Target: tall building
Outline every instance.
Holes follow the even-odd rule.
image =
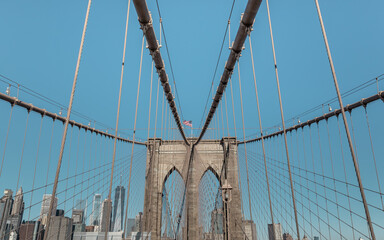
[[[284,233],[283,236],[283,240],[293,240],[293,237],[288,233]]]
[[[49,211],[50,205],[52,199],[52,195],[50,194],[44,194],[41,206],[40,216],[42,217],[47,216]],[[56,215],[56,212],[58,200],[56,196],[54,199],[53,206],[52,210],[51,215]]]
[[[11,215],[17,215],[24,211],[23,191],[21,186],[20,188],[17,192],[15,196],[13,205],[11,213]]]
[[[140,212],[136,215],[135,220],[135,232],[142,232],[142,222],[143,214],[144,213]]]
[[[20,227],[23,216],[24,209],[23,192],[21,186],[20,188],[17,192],[14,198],[11,214],[8,218],[8,222],[10,230],[10,240],[13,236],[16,240],[19,233],[19,227]]]
[[[73,235],[73,240],[104,240],[105,238],[105,233],[103,232],[74,232]],[[107,238],[107,240],[120,240],[125,238],[122,238],[122,232],[109,232]],[[145,239],[148,240],[150,240],[150,238]],[[132,238],[127,238],[127,240],[130,239]]]
[[[274,232],[273,230],[273,226],[272,224],[268,224],[268,230],[269,240],[283,240],[282,230],[281,225],[280,223],[275,223],[274,226]]]
[[[19,230],[19,240],[42,240],[44,235],[44,231],[41,224],[40,225],[40,221],[29,221],[22,223]]]
[[[101,194],[95,194],[93,200],[92,214],[90,218],[90,225],[98,226],[100,225],[101,209],[102,202],[101,198]]]
[[[108,201],[108,199],[105,199],[102,204],[101,214],[100,223],[100,228],[99,228],[101,232],[106,232],[107,228],[110,230],[111,224],[110,225],[111,221],[112,210],[111,201]],[[108,220],[109,218],[109,222]]]
[[[72,211],[73,229],[74,232],[83,232],[85,231],[84,216],[84,210],[80,210],[74,209]]]
[[[72,219],[67,217],[61,216],[51,216],[51,224],[47,234],[47,239],[64,240],[66,240],[71,239],[72,233],[72,227],[73,223]]]
[[[85,211],[87,207],[87,202],[86,200],[78,199],[76,201],[75,208],[73,208],[79,210],[83,210]]]
[[[7,188],[4,192],[4,196],[0,198],[0,236],[5,236],[7,240],[9,238],[10,228],[10,224],[8,224],[13,202],[12,195],[13,194],[12,190],[8,189]]]
[[[243,222],[245,235],[247,236],[247,239],[252,240],[257,240],[257,232],[255,223],[251,220],[244,220]]]
[[[117,232],[122,230],[123,228],[124,210],[125,192],[125,188],[122,186],[117,186],[115,190],[114,206],[113,213],[113,219],[112,221],[113,231]]]

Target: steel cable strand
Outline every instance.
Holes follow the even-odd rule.
[[[358,185],[335,178],[320,174],[310,170],[301,168],[294,165],[290,165],[292,166],[292,169],[296,169],[308,172],[308,173],[315,174],[315,176],[323,177],[326,179],[338,182],[339,183],[345,184],[350,186],[358,188],[359,187]],[[372,189],[368,188],[364,188],[365,191],[379,195],[379,196],[384,195],[384,194]],[[368,205],[377,209],[379,209],[380,208],[371,204]],[[286,163],[283,163],[282,161],[282,163],[286,165]],[[269,158],[271,157],[267,157],[267,159]]]
[[[360,192],[366,216],[366,218],[372,240],[376,240],[375,233],[373,228],[370,214],[366,199],[359,168],[357,156],[354,149],[354,145],[356,147],[352,142],[352,141],[346,116],[343,106],[342,98],[340,92],[334,66],[326,33],[319,5],[318,0],[315,0],[316,9],[321,27],[323,37],[326,49],[331,70],[335,88],[337,94],[338,100],[340,106],[344,124],[345,130],[347,137],[351,155],[353,162],[357,180],[359,185]],[[351,123],[352,125],[352,120]],[[353,131],[353,126],[352,129]]]
[[[7,131],[5,139],[4,148],[3,152],[2,161],[0,169],[0,177],[1,177],[4,161],[6,152],[6,148],[8,140],[9,133],[12,117],[13,109],[14,105],[11,105],[11,107],[9,119],[8,124]]]
[[[249,41],[250,52],[252,67],[254,83],[257,107],[259,124],[262,141],[262,147],[264,159],[265,167],[265,174],[266,178],[269,202],[270,208],[271,220],[273,228],[273,233],[275,233],[274,226],[273,212],[271,200],[269,185],[268,173],[267,169],[266,156],[265,146],[263,132],[261,117],[261,113],[260,108],[258,90],[256,80],[255,68],[254,63],[253,51],[251,39],[251,38],[250,34],[248,39]]]
[[[30,114],[29,110],[28,112],[26,122],[25,130],[24,133],[24,137],[22,146],[22,150],[21,155],[19,168],[17,181],[16,190],[15,192],[19,191],[18,190],[19,183],[21,171],[22,163],[23,161],[24,151],[26,139],[28,127],[29,118]]]
[[[262,172],[266,170],[257,170],[253,168],[252,167],[251,172],[253,171],[255,172],[255,176],[258,178],[259,182],[262,182],[264,180],[256,173],[259,172],[257,171]],[[267,222],[266,217],[264,216],[269,215],[265,205],[263,205],[263,208],[262,208],[266,214],[263,214],[265,222]],[[290,226],[291,228],[291,230],[293,230],[292,226],[289,224],[288,223],[288,216],[284,217],[280,211],[280,213],[282,218],[285,220],[286,224]],[[263,199],[261,199],[260,194],[255,195],[258,196],[259,196],[259,200],[260,204],[258,204],[260,209],[261,210],[260,206],[263,201],[264,203]],[[285,208],[283,209],[287,210],[285,212],[288,214],[287,208],[285,207],[280,203],[281,209]],[[261,223],[263,222],[262,221],[259,216],[258,222],[259,221],[260,222],[259,226],[265,225]],[[255,187],[257,190],[260,184],[253,183]],[[266,235],[265,231],[263,231],[264,235],[264,238],[269,238]],[[265,195],[262,196],[264,196],[264,200],[267,201],[267,200],[265,197]],[[260,216],[263,215],[261,214],[257,214]],[[259,189],[257,192],[261,192]],[[273,207],[276,208],[276,207],[277,206]],[[253,162],[252,160],[251,162]],[[252,164],[251,166],[253,166]],[[262,229],[264,229],[263,227]],[[251,156],[250,157],[251,159]]]
[[[68,155],[68,159],[67,174],[66,186],[65,188],[66,190],[68,186],[69,168],[70,170],[70,161],[72,146],[72,140],[73,130],[73,126],[71,127],[70,140],[69,151]],[[67,190],[65,192],[65,200],[67,197]],[[66,203],[64,206],[64,212],[66,209]],[[39,141],[40,143],[40,138]]]
[[[250,213],[249,212],[250,218],[250,220],[253,221],[252,211],[250,194],[249,179],[248,166],[247,151],[246,144],[244,144],[245,154],[246,171],[247,183],[249,205],[249,209]],[[240,97],[241,109],[242,117],[242,121],[243,137],[245,137],[244,118],[243,103],[242,90],[241,85],[241,81],[240,70],[239,61],[237,62],[238,70],[238,77],[239,85]],[[253,229],[251,228],[252,233],[253,235]]]
[[[134,124],[133,135],[133,140],[135,139],[136,131],[137,115],[138,111],[139,99],[140,91],[141,75],[142,71],[143,51],[144,48],[145,38],[143,34],[142,40],[141,55],[140,59],[139,76],[138,81],[137,94],[135,112]],[[129,177],[127,191],[127,198],[126,209],[126,213],[123,236],[125,235],[126,230],[127,212],[129,205],[130,188],[131,180],[132,167],[134,148],[135,145],[134,142],[132,143],[131,156],[130,162]],[[107,240],[107,235],[107,234],[106,233],[105,240]]]
[[[383,210],[384,212],[383,192],[382,194],[381,188],[378,171],[377,168],[376,158],[375,155],[373,143],[371,132],[371,130],[369,122],[367,110],[365,105],[364,107],[365,114],[367,126],[370,140],[371,150],[374,163],[375,168],[375,172],[378,186],[379,191],[382,205]]]
[[[352,228],[353,227],[346,222],[340,219],[341,222],[347,226]],[[327,224],[326,220],[325,220],[320,217],[319,216],[321,215],[318,215],[319,219],[325,224]],[[340,234],[337,230],[330,225],[330,228],[338,234]],[[325,212],[328,211],[323,207],[319,206],[321,209],[322,210]],[[334,217],[337,219],[337,216],[333,214],[331,213],[333,212],[327,212],[329,213]],[[368,237],[361,232],[355,229],[353,229],[361,234],[362,234],[366,237]],[[315,202],[309,199],[307,200],[310,201],[315,204],[316,204]],[[309,189],[312,193],[316,193],[313,190]],[[303,207],[307,208],[310,212],[310,209],[305,206]],[[347,238],[343,236],[342,236],[345,240]],[[286,183],[283,181],[281,181],[281,183]],[[307,197],[303,195],[304,199],[305,198]],[[320,196],[324,198],[321,194]],[[298,203],[302,204],[301,202]],[[305,188],[304,185],[303,187]],[[320,234],[320,231],[319,232]]]
[[[325,182],[324,165],[322,149],[320,136],[319,125],[318,123],[316,124],[318,137],[319,148],[320,158],[322,175],[323,185],[324,193],[325,197],[326,209],[327,215],[328,227],[329,239],[331,239],[330,232],[330,228],[328,210],[328,199],[325,187],[326,186]]]
[[[211,83],[211,85],[207,98],[204,110],[202,116],[199,126],[200,129],[206,112],[208,106],[209,98],[210,98],[214,83],[214,80],[216,75],[220,60],[222,52],[224,46],[225,40],[228,30],[230,30],[230,22],[234,6],[236,0],[233,0],[231,8],[228,19],[228,23],[227,23],[223,38],[219,53],[214,72]],[[229,31],[228,37],[230,40],[230,33]]]
[[[273,187],[273,185],[272,184],[272,189],[275,190],[276,194],[279,194],[280,198],[278,199],[284,199],[284,202],[289,205],[292,206],[291,203],[288,202],[278,191],[278,190]],[[280,214],[281,216],[287,224],[287,226],[288,224],[293,232],[294,230],[293,226],[289,225],[286,216],[285,218],[281,212]],[[272,178],[272,181],[273,182],[277,185],[281,186],[281,184],[279,184],[274,180],[273,179],[276,179],[276,177],[274,174],[278,174],[276,173],[272,173],[275,178]],[[289,212],[283,206],[280,202],[281,208],[284,208],[286,213]],[[278,178],[279,182],[284,183],[288,186],[285,182],[280,179],[280,177]],[[326,236],[322,235],[321,231],[318,230],[319,234],[325,238],[325,237]],[[287,194],[289,194],[289,192],[284,189],[284,192]],[[307,220],[306,221],[311,225],[313,224]],[[303,217],[304,219],[304,216],[299,213],[299,215]],[[278,173],[279,174],[277,175],[282,176],[281,173]],[[304,207],[308,209],[308,211],[312,211],[306,207]],[[301,203],[299,200],[298,202],[301,204]],[[277,206],[274,207],[277,208]],[[302,228],[303,230],[305,229],[303,228]],[[277,202],[279,202],[278,200]],[[261,167],[260,168],[261,170]],[[291,216],[292,218],[292,215]]]
[[[302,138],[303,150],[303,154],[305,165],[304,164],[305,169],[308,169],[307,162],[306,152],[305,150],[306,148],[304,134],[304,130],[302,127],[301,132]],[[309,184],[307,179],[306,181],[307,191],[307,196],[309,200]],[[312,213],[313,212],[309,211],[309,216],[310,220],[308,221],[312,222]],[[313,226],[314,225],[310,224],[311,228],[311,236],[313,236]],[[305,175],[308,180],[308,171],[305,171]],[[309,201],[308,200],[309,209],[311,209],[311,205]]]
[[[283,183],[287,186],[289,185],[284,181],[279,178],[279,182],[282,183]],[[311,210],[305,206],[304,205],[302,202],[298,201],[298,203],[305,207],[306,209]],[[259,166],[259,170],[262,169],[262,165],[260,162]],[[321,218],[320,218],[323,223],[327,224],[327,222]],[[289,178],[279,173],[279,175],[283,176],[287,179]],[[281,170],[286,171],[285,169],[280,167]],[[326,209],[321,207],[322,209],[322,210],[326,211]],[[337,232],[334,228],[330,227],[336,232]],[[284,188],[284,192],[287,193],[289,193],[285,190]],[[292,206],[291,204],[287,202],[290,206]],[[304,216],[299,213],[303,218]],[[279,168],[276,164],[275,167],[278,167]],[[321,234],[321,233],[319,230],[318,232]],[[300,194],[303,194],[301,193],[297,192]],[[291,226],[291,230],[293,230],[292,228]],[[297,183],[298,185],[298,182],[294,182]],[[302,229],[304,230],[303,226]],[[305,197],[304,194],[303,196]],[[275,172],[274,174],[276,174]],[[280,183],[279,185],[281,185]],[[283,198],[282,196],[281,198]]]
[[[76,196],[80,194],[81,193],[76,193],[78,194],[73,195],[71,198],[67,199],[63,202],[57,205],[57,207],[62,205],[63,204],[67,201],[69,201],[72,197],[74,200]],[[26,209],[30,208],[36,205],[41,203],[43,201],[40,201],[30,206],[25,208]],[[34,218],[31,220],[36,220],[42,216],[39,215]],[[95,175],[91,178],[95,178],[97,176]],[[65,192],[65,191],[64,189],[61,193]],[[73,209],[71,209],[66,212],[67,213],[71,210]],[[86,179],[85,181],[87,181]]]
[[[70,100],[67,113],[64,129],[61,144],[60,153],[58,161],[56,173],[55,177],[55,181],[52,192],[51,196],[51,200],[49,209],[49,213],[52,212],[54,202],[53,199],[55,198],[58,178],[60,173],[62,158],[64,153],[64,149],[65,145],[68,126],[71,113],[73,100],[75,91],[81,57],[83,46],[84,40],[87,27],[88,20],[90,8],[92,0],[89,0],[87,10],[86,16],[84,24],[79,52],[77,62],[73,83]],[[47,240],[47,234],[45,234],[49,231],[50,223],[51,216],[48,214],[46,228],[46,233],[44,233],[44,240]]]
[[[349,199],[355,200],[357,202],[361,203],[362,201],[354,197],[352,197],[346,194],[329,187],[329,186],[321,184],[314,180],[309,179],[298,174],[294,172],[293,171],[293,175],[299,177],[303,178],[314,184],[315,186],[319,186],[324,188],[333,192],[335,192]],[[317,193],[318,192],[313,192],[325,199],[327,199],[333,203],[337,206],[342,208],[347,211],[346,207],[345,207],[341,205],[336,205],[335,202],[332,201],[328,198],[324,196]],[[278,167],[283,170],[281,167],[281,165],[285,165],[287,164],[283,162],[275,160],[276,159],[271,159],[280,165],[273,165]],[[369,206],[378,210],[382,210],[381,209],[373,205],[368,204],[370,205]],[[365,219],[364,217],[358,214],[353,212],[357,216],[358,216],[363,219]],[[306,188],[305,186],[302,187]],[[380,227],[383,228],[384,230],[384,227]]]
[[[58,192],[57,196],[58,196],[63,193],[65,193],[65,190],[68,190],[76,187],[77,184],[75,184],[71,186],[66,189],[62,190],[63,191]],[[44,201],[39,201],[35,203],[30,205],[31,206],[27,206],[23,209],[27,210],[25,209],[29,209],[37,205],[42,203]],[[108,169],[103,172],[105,172],[111,170],[109,169]],[[88,180],[88,179],[84,180],[82,181],[84,182]],[[91,178],[93,178],[97,175],[95,175]],[[76,196],[79,194],[81,193],[77,193]],[[123,160],[124,160],[124,158],[120,159]],[[41,215],[37,216],[40,217],[40,216]],[[79,184],[81,184],[80,182]],[[68,198],[67,200],[69,200]],[[73,205],[74,207],[74,204]]]
[[[343,166],[345,183],[346,189],[349,208],[350,217],[351,221],[352,229],[353,239],[355,239],[354,225],[353,221],[353,217],[351,211],[351,203],[349,195],[349,188],[347,182],[347,176],[345,160],[343,150],[343,146],[342,142],[340,126],[339,122],[339,118],[337,117],[338,132],[339,136],[340,150],[342,157]]]
[[[347,208],[341,205],[337,205],[336,202],[333,201],[328,199],[328,201],[329,201],[336,206],[340,207],[349,212],[354,214],[362,219],[366,219],[365,218],[357,213],[347,209]],[[331,191],[333,191],[335,190],[331,188],[320,184],[315,181],[309,179],[309,181],[315,184],[315,185],[319,185],[322,187],[327,189]],[[285,164],[281,162],[276,162],[279,164],[273,164],[273,166],[282,170],[287,171],[283,169],[280,164]],[[318,195],[319,196],[325,200],[326,198],[326,197],[320,194],[319,194],[311,189],[307,189],[310,191],[314,194]],[[372,223],[375,225],[383,229],[384,229],[384,227],[381,226],[375,223]],[[358,199],[350,197],[350,198],[355,200],[361,202],[361,200],[359,201]],[[329,213],[336,218],[332,213],[328,211],[328,213]],[[345,222],[343,221],[346,225],[350,226],[352,225],[349,225]],[[302,187],[306,189],[305,185],[304,187],[303,185]],[[317,206],[320,206],[318,205],[320,204],[316,203]],[[293,173],[293,174],[299,176],[295,173]],[[323,207],[322,209],[326,211]],[[344,193],[339,193],[342,194]],[[343,195],[346,196],[348,195]],[[299,184],[298,182],[297,184]]]
[[[294,211],[295,213],[295,218],[297,233],[297,238],[300,239],[300,233],[298,221],[297,212],[296,206],[293,186],[290,166],[290,162],[288,146],[286,132],[284,117],[282,102],[280,87],[278,72],[276,60],[276,57],[274,43],[272,28],[271,19],[268,0],[266,0],[267,11],[270,35],[271,40],[274,63],[274,64],[276,79],[280,109],[281,116],[284,135],[285,146],[286,152],[286,156],[287,160],[290,179],[291,185],[291,193]]]
[[[328,120],[326,120],[327,131],[328,139],[329,150],[330,152],[330,157],[332,169],[332,178],[334,178],[335,180],[334,165],[332,154],[332,149],[331,144],[330,133],[329,129]],[[336,204],[337,210],[337,214],[339,220],[340,218],[338,203],[338,198],[336,192],[336,182],[334,179],[333,181],[335,193]],[[341,234],[341,229],[340,220],[339,222],[339,231],[340,233]],[[342,236],[340,235],[340,237]]]
[[[96,191],[92,193],[85,198],[87,199],[93,195],[97,192],[99,191]],[[68,236],[63,240],[70,240],[72,237],[72,235],[70,235]],[[106,185],[105,187],[105,190],[101,193],[106,193],[108,189]],[[54,236],[51,235],[47,237],[49,238],[47,239],[49,239]],[[119,172],[123,173],[124,171],[124,169],[120,169],[122,170]],[[66,215],[69,211],[73,210],[71,209],[66,212],[65,213]],[[51,233],[54,234],[55,234],[55,232]],[[92,210],[91,215],[93,212]],[[115,175],[118,176],[118,175],[119,174]],[[87,216],[84,217],[87,218]],[[96,189],[99,190],[101,189]],[[100,179],[99,181],[101,181]]]

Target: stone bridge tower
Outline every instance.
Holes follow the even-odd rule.
[[[239,187],[238,172],[237,146],[235,138],[224,138],[221,140],[203,140],[194,147],[188,146],[182,141],[165,141],[156,137],[156,139],[148,139],[146,177],[144,207],[143,226],[142,232],[151,232],[151,239],[156,240],[160,239],[161,234],[162,208],[162,196],[164,183],[169,175],[174,171],[178,171],[186,184],[186,188],[185,209],[184,213],[185,221],[182,231],[183,239],[201,240],[201,226],[199,226],[199,184],[202,177],[207,170],[211,170],[219,179],[221,186],[226,176],[229,184],[233,187],[232,192],[232,199],[227,208],[230,215],[229,221],[229,239],[244,239],[242,228],[241,199]],[[189,140],[193,142],[194,138]],[[223,168],[224,158],[225,163]]]

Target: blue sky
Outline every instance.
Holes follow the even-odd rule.
[[[87,4],[86,0],[52,1],[24,1],[0,1],[0,73],[64,105],[68,104]],[[166,35],[184,120],[192,120],[195,128],[199,125],[207,98],[227,21],[232,0],[186,1],[159,0]],[[315,7],[314,1],[270,1],[271,12],[285,117],[289,119],[336,96]],[[110,127],[115,124],[127,4],[126,0],[106,1],[94,0],[92,4],[77,85],[73,109]],[[327,1],[321,0],[320,4],[341,91],[346,91],[383,73],[384,53],[383,11],[384,2],[379,0],[362,1]],[[263,124],[266,129],[279,123],[280,119],[273,61],[265,2],[263,2],[256,18],[252,35],[252,41]],[[133,125],[142,35],[132,3],[129,25],[120,122],[120,129],[131,135]],[[258,126],[248,39],[240,63],[244,103],[246,136],[258,132]],[[146,139],[147,129],[151,59],[148,50],[144,49],[143,69],[140,93],[137,136]],[[15,118],[8,159],[19,157],[20,141],[24,133],[25,111],[18,109]],[[245,8],[246,1],[236,1],[231,21],[231,39],[233,40],[239,24],[240,16]],[[20,93],[20,99],[56,113],[61,109],[24,93]],[[354,102],[377,93],[373,86],[344,99],[345,104]],[[237,128],[241,128],[241,113],[236,73],[233,80],[237,122]],[[228,35],[215,79],[215,91],[228,55]],[[152,14],[154,28],[159,39],[159,19],[155,1],[148,1],[148,6]],[[378,140],[383,128],[379,114],[371,117],[377,130],[374,139]],[[3,116],[0,120],[1,126],[6,126],[9,114],[9,105],[2,103],[0,107]],[[172,83],[169,61],[163,40],[161,50],[168,74]],[[0,151],[3,149],[6,127],[1,127],[0,132]],[[40,119],[36,116],[31,120],[32,130],[36,133]],[[89,122],[73,114],[74,119],[85,124]],[[5,92],[7,84],[0,82],[0,91]],[[376,104],[372,109],[382,111],[382,106]],[[11,87],[11,95],[16,97],[16,89]],[[58,140],[61,133],[61,128],[55,131]],[[364,141],[362,149],[370,149]],[[27,160],[25,166],[32,167],[32,163]],[[152,96],[152,110],[156,104]],[[323,113],[318,110],[312,117]],[[50,131],[46,130],[46,142]],[[371,180],[367,169],[367,180]],[[244,136],[238,130],[239,138]],[[382,82],[379,89],[384,89]],[[336,109],[337,104],[331,106]]]
[[[71,1],[63,3],[40,1],[10,2],[1,2],[1,28],[4,34],[0,41],[0,73],[30,88],[63,104],[68,105],[87,1]],[[186,120],[192,120],[196,128],[201,119],[232,1],[159,1],[182,109]],[[284,107],[287,119],[335,96],[332,80],[315,8],[314,1],[297,1],[293,2],[271,1],[271,11]],[[74,105],[74,109],[94,119],[113,127],[115,122],[126,8],[127,1],[115,1],[111,2],[93,1],[80,70]],[[347,4],[340,1],[320,1],[341,90],[345,91],[382,73],[383,53],[381,24],[384,20],[380,11],[383,7],[382,1],[370,1],[363,4],[357,1],[351,1]],[[265,3],[264,1],[256,18],[252,36],[255,59],[256,75],[258,81],[264,125],[269,126],[279,122],[278,105]],[[128,37],[121,122],[121,129],[132,128],[140,55],[141,35],[136,14],[132,4]],[[246,110],[254,105],[254,94],[248,42],[240,62],[242,71],[244,103]],[[150,71],[150,58],[146,50],[144,58],[143,70],[138,128],[146,128]],[[239,1],[235,3],[231,27],[232,40],[239,23],[240,15],[245,7],[246,1]],[[217,84],[229,52],[226,43],[215,80]],[[159,19],[154,1],[149,1],[148,6],[152,13],[157,34]],[[245,110],[247,127],[255,127],[249,122],[256,119],[255,111]],[[161,48],[168,73],[171,76],[165,48]],[[139,132],[140,137],[146,137],[145,133]],[[31,99],[37,106],[37,100]],[[54,113],[60,111],[53,108]]]

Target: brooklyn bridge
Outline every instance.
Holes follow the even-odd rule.
[[[384,239],[383,146],[384,121],[383,46],[384,3],[379,0],[366,2],[249,0],[173,1],[120,0],[116,1],[72,0],[61,2],[37,1],[4,1],[0,3],[1,32],[0,51],[0,240],[87,240],[152,239],[257,240]]]

